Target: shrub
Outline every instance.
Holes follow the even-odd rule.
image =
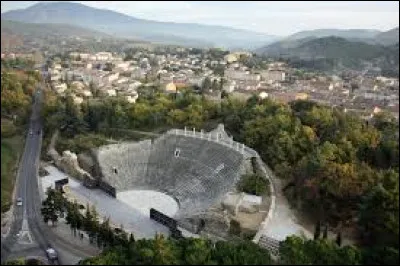
[[[234,235],[240,235],[241,231],[241,227],[239,222],[235,220],[231,220],[230,223],[229,232]]]
[[[262,176],[258,174],[248,174],[243,176],[242,177],[240,181],[239,181],[237,185],[237,189],[241,192],[243,192],[254,195],[261,196],[268,192],[269,190],[269,181]]]

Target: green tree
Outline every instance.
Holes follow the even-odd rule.
[[[269,183],[268,179],[267,179],[260,174],[249,174],[247,175],[243,175],[237,185],[237,188],[239,191],[254,195],[261,196],[267,192],[269,191]]]
[[[336,244],[340,247],[342,243],[342,239],[341,232],[338,232],[336,239]]]
[[[341,248],[333,241],[323,239],[313,240],[306,240],[297,236],[291,236],[286,238],[286,240],[280,243],[280,264],[305,265],[351,265],[360,264],[362,260],[362,255],[359,249],[352,246],[346,246]]]
[[[85,231],[91,231],[93,230],[92,225],[93,227],[93,216],[91,212],[89,204],[86,205],[86,210],[83,223],[83,227]]]
[[[363,265],[398,265],[399,263],[399,250],[395,248],[384,246],[375,246],[373,247],[364,248],[363,251],[363,262],[362,260]]]
[[[327,239],[328,237],[328,225],[325,225],[323,233],[323,239]]]
[[[72,233],[73,231],[74,236],[76,236],[77,232],[77,230],[79,230],[82,224],[82,220],[83,218],[79,210],[79,206],[76,200],[72,203],[69,203],[68,206],[67,210],[67,214],[66,219],[68,225],[69,223]]]
[[[83,119],[82,114],[79,108],[74,102],[72,96],[67,96],[65,103],[63,122],[61,129],[63,134],[70,138],[78,134],[80,134],[86,132],[88,127],[86,123]]]
[[[211,90],[214,91],[218,90],[220,88],[218,84],[218,80],[216,79],[215,78],[212,82],[211,86]]]
[[[230,222],[229,231],[231,234],[236,235],[240,235],[241,231],[241,227],[240,222],[239,222],[236,220],[231,220]]]
[[[164,236],[160,234],[157,234],[154,240],[153,244],[154,252],[153,265],[175,265],[179,263],[177,259],[178,255],[177,257],[176,251],[174,247],[171,242],[164,238]]]
[[[185,239],[185,241],[182,241],[183,249],[182,255],[183,259],[183,264],[188,265],[209,265],[211,262],[212,250],[212,246],[210,242],[210,241],[203,239]]]
[[[370,192],[367,193],[362,202],[359,222],[365,233],[365,240],[371,244],[381,246],[390,246],[395,248],[399,248],[399,215],[398,217],[399,209],[399,177],[398,173],[392,170],[383,172],[382,176],[382,180],[380,184],[372,188]]]
[[[202,92],[203,93],[207,92],[211,89],[212,85],[212,83],[209,77],[206,77],[203,81],[201,88]]]
[[[321,223],[319,220],[316,225],[315,231],[314,234],[314,240],[315,240],[319,239],[321,232]]]
[[[279,251],[280,255],[280,263],[286,265],[307,265],[311,264],[311,261],[304,247],[305,241],[303,238],[295,236],[289,236],[291,237],[287,237],[285,241],[281,242],[280,243]]]
[[[129,234],[129,238],[128,242],[130,243],[134,243],[135,241],[135,239],[132,233]]]
[[[47,197],[46,198],[42,203],[41,213],[46,224],[48,221],[52,221],[52,224],[55,225],[58,220],[59,215],[65,212],[66,202],[61,192],[55,190],[49,187],[46,192]]]

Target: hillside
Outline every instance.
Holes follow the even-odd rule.
[[[1,34],[1,52],[6,51],[15,47],[21,47],[23,44],[24,40],[22,36],[20,35],[14,34],[11,32],[7,30],[4,30],[4,32],[2,27]]]
[[[256,50],[257,53],[269,55],[274,56],[278,56],[282,54],[286,54],[287,52],[286,51],[290,49],[293,49],[309,41],[316,39],[315,37],[308,37],[301,39],[291,40],[285,39],[281,41],[275,42],[267,46],[262,47]]]
[[[62,2],[51,3],[38,3],[28,8],[10,11],[2,14],[2,19],[33,23],[54,23],[69,24],[99,31],[119,37],[140,39],[158,42],[178,43],[188,45],[207,46],[238,47],[257,47],[267,43],[270,43],[277,38],[273,36],[245,30],[241,30],[227,27],[202,25],[198,24],[180,23],[162,22],[140,19],[129,16],[116,12],[108,10],[92,8],[78,3]]]
[[[398,43],[399,43],[399,27],[397,27],[395,28],[385,32],[383,32],[375,36],[374,39],[375,41],[384,45],[392,45]]]
[[[351,29],[347,30],[335,29],[315,29],[317,30],[302,31],[289,36],[284,40],[297,40],[305,38],[313,37],[314,38],[319,38],[333,36],[339,37],[347,39],[356,39],[360,40],[365,39],[370,39],[374,37],[381,32],[377,30],[363,29]]]
[[[336,58],[338,59],[343,58],[366,59],[366,60],[375,58],[384,53],[384,48],[379,46],[371,45],[365,43],[359,42],[352,42],[347,40],[343,38],[335,37],[325,37],[312,40],[306,42],[293,49],[292,53],[297,56],[307,58],[321,57],[324,58]]]
[[[343,38],[335,37],[325,37],[323,38],[308,38],[292,41],[283,41],[275,43],[257,50],[257,53],[273,57],[280,57],[298,61],[307,64],[310,62],[318,68],[322,67],[322,70],[330,70],[344,68],[359,69],[363,68],[364,63],[369,63],[377,67],[384,69],[392,69],[398,72],[399,67],[398,58],[399,54],[398,45],[386,46],[350,41]],[[323,63],[323,68],[319,63],[315,64],[318,61]]]
[[[384,47],[360,42],[355,42],[349,41],[343,38],[331,36],[332,37],[314,38],[310,37],[294,41],[283,41],[271,44],[271,45],[258,49],[257,52],[271,56],[296,57],[306,59],[318,57],[327,58],[339,58],[348,57],[373,58],[384,51]]]
[[[349,41],[356,42],[361,42],[369,44],[377,44],[384,45],[388,46],[393,45],[399,42],[399,29],[398,27],[385,32],[382,32],[377,30],[363,29],[351,29],[347,30],[333,29],[320,29],[305,31],[298,32],[271,44],[267,44],[262,47],[257,49],[258,51],[267,49],[270,52],[280,52],[280,50],[285,49],[296,47],[305,42],[311,40],[320,38],[333,37],[337,37],[345,39]]]
[[[111,36],[97,31],[91,30],[84,28],[70,25],[62,24],[35,24],[4,20],[2,18],[1,23],[1,30],[2,34],[4,33],[22,36],[28,36],[40,38],[46,38],[50,36],[58,36],[81,37],[111,37]]]

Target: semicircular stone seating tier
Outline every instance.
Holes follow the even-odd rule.
[[[244,156],[241,152],[230,147],[207,139],[168,133],[156,139],[152,144],[150,140],[133,143],[122,143],[103,146],[98,151],[98,158],[104,181],[115,187],[118,192],[135,189],[160,191],[174,198],[179,203],[179,210],[175,217],[187,216],[204,211],[219,200],[228,192],[232,190],[239,179],[243,169]]]

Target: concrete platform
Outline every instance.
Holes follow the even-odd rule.
[[[149,215],[145,215],[144,211],[149,205],[145,207],[138,205],[135,208],[117,198],[113,198],[101,190],[99,189],[89,189],[83,186],[80,182],[73,178],[68,176],[69,178],[69,184],[68,184],[70,196],[81,204],[86,205],[88,203],[95,206],[98,212],[100,217],[105,218],[110,217],[110,222],[116,226],[123,225],[125,231],[133,233],[136,239],[145,238],[153,238],[157,232],[165,235],[169,235],[169,230],[165,227],[152,220],[150,220]],[[67,177],[67,175],[53,166],[48,166],[44,168],[49,172],[49,175],[41,178],[42,190],[45,192],[48,186],[54,186],[55,181]],[[132,197],[132,193],[127,193],[129,198],[124,201],[128,201]],[[124,197],[120,195],[119,199]]]

